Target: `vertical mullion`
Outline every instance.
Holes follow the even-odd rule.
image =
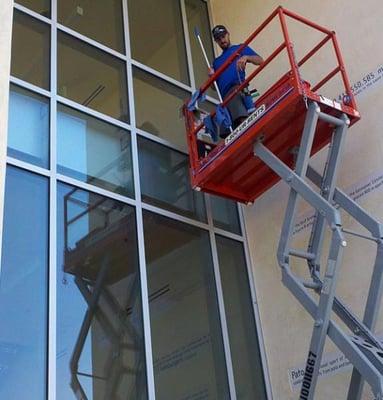
[[[0,180],[1,184],[0,191],[0,259],[0,276],[1,278],[2,262],[2,250],[4,222],[5,191],[7,160],[8,126],[9,122],[8,118],[9,112],[10,88],[9,80],[6,87],[3,86],[7,94],[2,96],[3,104],[6,104],[8,113],[6,118],[1,123],[0,129],[4,128],[4,134],[2,138],[3,143],[0,149],[1,153],[0,155],[1,163],[0,167],[1,169]],[[8,40],[9,51],[5,56],[9,56],[8,69],[2,69],[3,73],[10,75],[11,73],[11,44],[13,29],[13,12],[14,14],[13,2],[9,2],[9,5],[3,5],[3,15],[9,11],[8,24],[2,27],[2,38],[4,45]],[[7,32],[8,28],[11,32]],[[3,51],[3,58],[5,55]]]
[[[223,341],[225,356],[227,376],[229,384],[230,396],[231,400],[237,400],[236,394],[234,374],[233,369],[229,337],[225,309],[222,285],[217,250],[216,240],[214,232],[210,195],[205,195],[206,204],[209,228],[209,233],[211,249],[213,260],[214,272],[216,288],[218,303],[221,326]]]
[[[190,40],[190,34],[188,24],[185,0],[179,0],[180,2],[180,6],[182,19],[184,36],[184,40],[186,48],[187,60],[189,73],[190,85],[193,91],[196,90],[196,86],[194,72],[193,64],[191,47]]]
[[[210,25],[210,30],[212,30],[213,26],[215,23],[213,16],[211,1],[207,0],[203,0],[206,4],[208,13],[208,17]],[[218,55],[217,46],[213,41],[213,52],[215,57],[219,56]]]
[[[56,169],[56,122],[57,104],[56,100],[57,80],[57,0],[51,0],[51,31],[50,66],[50,134],[49,138],[50,160],[49,210],[49,277],[48,292],[49,294],[48,307],[48,400],[56,400],[56,394],[57,370],[56,359],[57,323],[56,305],[57,295],[57,281],[56,277],[57,249],[57,192]]]
[[[244,239],[244,247],[245,257],[247,269],[247,275],[249,283],[251,295],[253,309],[253,313],[255,320],[256,332],[258,340],[259,349],[261,357],[262,370],[266,389],[267,397],[269,400],[273,399],[271,384],[268,367],[264,341],[259,312],[258,304],[256,296],[254,275],[252,270],[252,266],[249,247],[248,240],[244,218],[243,206],[237,203],[238,212],[239,216],[240,224],[242,235]]]
[[[138,149],[135,112],[133,81],[133,75],[131,59],[130,34],[129,29],[128,7],[127,0],[122,0],[123,9],[124,31],[125,43],[127,59],[126,66],[128,89],[128,95],[131,132],[131,143],[134,183],[136,203],[136,217],[139,261],[142,309],[145,349],[145,358],[147,382],[148,400],[155,400],[155,391],[153,361],[151,333],[149,305],[146,262],[145,254],[144,237],[143,216],[141,194],[139,170]]]

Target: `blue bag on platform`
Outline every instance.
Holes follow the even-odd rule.
[[[231,117],[229,112],[227,108],[220,105],[218,105],[216,109],[216,114],[215,119],[218,126],[223,128],[225,129],[229,129],[232,125]]]
[[[203,121],[205,125],[206,132],[210,134],[211,137],[214,142],[217,142],[218,138],[217,126],[216,123],[213,118],[209,115],[206,117],[205,117]]]

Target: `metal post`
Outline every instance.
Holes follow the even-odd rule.
[[[302,139],[295,169],[297,175],[301,177],[305,177],[307,168],[317,122],[320,110],[318,106],[315,102],[310,102],[305,122]],[[296,206],[298,197],[298,193],[293,189],[291,189],[289,196],[284,222],[282,228],[280,240],[277,253],[280,265],[284,264],[289,254],[289,246],[291,235],[294,225],[294,219]]]
[[[342,256],[342,249],[345,245],[345,243],[339,227],[334,227],[331,243],[329,257],[318,306],[315,318],[314,329],[311,341],[303,380],[300,395],[300,400],[313,400],[326,337],[335,294],[336,285],[339,271],[339,267]]]
[[[347,116],[343,114],[342,118],[344,122],[343,125],[337,127],[334,132],[333,138],[331,142],[326,165],[325,172],[322,182],[321,189],[321,196],[327,200],[332,199],[334,194],[336,181],[341,158],[342,151],[345,139],[345,136],[349,122]],[[322,214],[317,210],[308,247],[308,252],[315,254],[315,259],[309,262],[313,274],[319,270],[321,250],[322,249],[325,226],[325,220]]]

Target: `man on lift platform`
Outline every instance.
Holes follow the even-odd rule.
[[[217,83],[223,99],[232,93],[245,79],[245,72],[246,64],[249,63],[260,66],[263,62],[263,58],[247,45],[237,57],[217,79]],[[214,40],[222,50],[222,54],[213,61],[213,68],[209,69],[210,77],[241,45],[232,45],[230,41],[230,35],[225,26],[218,25],[213,28],[212,33]],[[243,91],[239,93],[226,105],[231,115],[234,129],[244,121],[248,117],[249,113],[254,106],[250,94],[246,87]],[[227,137],[230,131],[220,131],[221,138]]]

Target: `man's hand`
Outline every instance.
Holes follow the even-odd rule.
[[[256,65],[261,65],[264,61],[262,57],[258,55],[252,56],[245,55],[241,57],[240,57],[237,62],[237,68],[244,71],[246,67],[246,64],[249,63]]]
[[[237,67],[239,70],[243,70],[244,71],[246,67],[246,63],[248,62],[248,56],[243,56],[239,58],[237,62]]]

